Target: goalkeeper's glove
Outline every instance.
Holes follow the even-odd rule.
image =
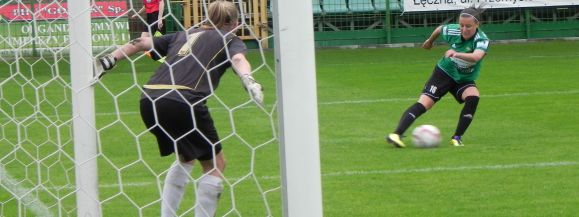
[[[243,83],[244,86],[250,95],[251,98],[259,105],[263,106],[263,97],[262,86],[258,83],[256,81],[252,76],[248,75],[244,75],[241,79]]]
[[[102,57],[96,58],[94,61],[94,79],[95,81],[101,78],[105,73],[105,71],[112,69],[115,65],[117,60],[113,55],[109,54]]]
[[[98,60],[101,65],[103,69],[103,70],[107,71],[111,69],[115,66],[117,60],[113,55],[109,54],[102,57],[98,58]]]

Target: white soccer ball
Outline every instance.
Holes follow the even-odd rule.
[[[438,146],[440,144],[441,140],[440,130],[435,126],[431,125],[420,125],[413,130],[412,135],[412,141],[415,145],[416,147],[421,148],[434,148]]]

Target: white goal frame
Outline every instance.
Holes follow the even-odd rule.
[[[90,1],[68,1],[70,47],[71,79],[73,114],[73,131],[75,162],[77,216],[102,216],[98,194],[97,142],[95,114],[94,89],[90,84],[93,78],[93,58],[92,49],[85,48],[92,48],[92,35],[91,26],[86,24],[91,22],[91,8]]]
[[[317,103],[313,24],[311,1],[287,1],[273,0],[273,9],[275,52],[277,83],[277,94],[279,105],[280,152],[282,185],[283,216],[288,217],[323,217],[322,203]],[[72,86],[73,122],[76,176],[77,216],[102,216],[98,197],[97,148],[95,121],[94,89],[89,85],[93,77],[92,71],[93,59],[92,51],[83,48],[92,47],[90,25],[81,25],[91,22],[90,13],[90,1],[68,1],[70,37],[71,78]]]
[[[319,143],[318,118],[314,42],[312,4],[312,0],[297,1],[273,0],[274,39],[279,109],[280,135],[280,147],[282,174],[283,215],[287,217],[301,217],[305,216],[314,217],[323,216],[322,208],[321,177]]]

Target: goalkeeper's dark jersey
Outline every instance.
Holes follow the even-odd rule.
[[[218,86],[220,79],[226,70],[231,64],[228,58],[240,53],[245,54],[247,48],[240,38],[232,34],[222,31],[201,28],[189,30],[187,34],[185,31],[153,38],[153,47],[154,51],[157,56],[166,57],[165,61],[156,71],[146,85],[177,85],[187,87],[188,90],[180,91],[163,90],[146,89],[146,94],[152,98],[161,97],[183,101],[181,94],[191,102],[196,101],[201,97],[209,96]],[[169,94],[165,95],[168,91],[172,92]]]
[[[478,29],[475,35],[470,40],[464,40],[461,35],[459,24],[450,24],[448,25],[444,25],[442,29],[442,39],[450,44],[450,48],[458,52],[465,53],[473,53],[476,49],[488,52],[489,40],[485,33]],[[480,73],[482,59],[475,63],[470,63],[465,61],[455,60],[447,57],[443,57],[438,61],[438,66],[457,82],[462,83],[476,80]]]

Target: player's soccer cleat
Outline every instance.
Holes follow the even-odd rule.
[[[154,35],[154,37],[159,37],[163,36],[163,35],[160,31],[156,31]],[[165,58],[167,57],[163,57],[157,60],[155,60],[161,63],[164,63],[165,62]],[[151,54],[148,54],[149,58],[152,58]]]
[[[461,136],[453,136],[450,142],[451,145],[456,146],[464,146],[463,142],[462,144]]]
[[[398,148],[405,148],[406,146],[402,141],[400,135],[394,133],[390,133],[386,138],[386,141],[391,144]]]

